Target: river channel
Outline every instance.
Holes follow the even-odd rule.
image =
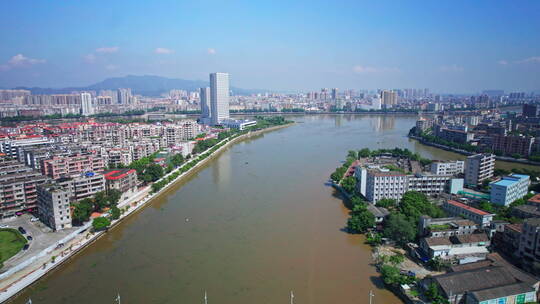
[[[347,234],[342,231],[347,217],[347,210],[332,188],[325,185],[329,175],[344,158],[347,150],[368,147],[372,149],[400,147],[410,149],[430,158],[441,159],[463,159],[461,155],[425,146],[407,138],[406,134],[416,121],[416,116],[315,115],[290,117],[299,123],[293,126],[261,135],[231,146],[199,171],[175,186],[140,212],[126,220],[68,262],[20,294],[13,302],[23,304],[31,297],[33,304],[52,303],[113,303],[118,292],[123,303],[204,303],[204,292],[208,293],[208,303],[234,304],[243,303],[271,304],[289,303],[290,291],[294,292],[294,303],[368,303],[368,293],[373,290],[375,304],[402,303],[399,299],[383,287],[371,262],[371,249],[363,243],[361,236]],[[499,162],[498,167],[533,167]]]

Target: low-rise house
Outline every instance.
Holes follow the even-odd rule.
[[[471,234],[475,232],[479,229],[478,225],[474,222],[460,217],[440,218],[433,218],[424,215],[420,217],[418,228],[418,236],[439,237],[449,237],[454,235]]]
[[[523,267],[529,269],[534,273],[540,274],[540,218],[532,218],[524,220],[522,229],[521,236],[519,243],[519,247],[518,256]]]
[[[448,200],[443,204],[443,208],[449,215],[456,216],[460,216],[468,219],[476,223],[482,227],[488,227],[493,219],[494,214],[489,213],[484,211],[467,205],[453,200]]]
[[[368,203],[367,206],[367,211],[368,211],[375,217],[375,221],[378,225],[378,223],[382,223],[388,216],[390,213],[387,209],[382,207],[378,207],[370,203]]]
[[[464,264],[484,260],[489,252],[487,248],[490,244],[490,241],[485,233],[477,233],[475,234],[466,234],[447,237],[428,237],[420,239],[419,246],[430,259],[437,257],[439,257],[444,260],[447,260],[453,263]]]
[[[427,288],[431,283],[435,283],[442,295],[452,304],[463,304],[519,303],[536,302],[539,285],[539,281],[535,278],[527,274],[505,261],[497,254],[489,254],[486,260],[452,267],[449,273],[424,279],[420,284],[423,288]]]

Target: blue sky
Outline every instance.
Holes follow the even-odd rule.
[[[207,79],[210,71],[230,72],[232,85],[244,88],[259,88],[277,90],[312,90],[329,87],[362,89],[424,87],[443,93],[472,93],[487,89],[496,89],[532,91],[540,89],[540,1],[296,1],[151,1],[119,0],[110,1],[74,0],[22,1],[1,1],[0,87],[27,86],[61,87],[88,85],[112,76],[135,75],[155,75],[188,79]]]

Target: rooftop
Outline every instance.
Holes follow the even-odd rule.
[[[491,214],[487,212],[479,209],[474,208],[465,204],[452,200],[448,200],[447,203],[453,205],[462,209],[464,209],[477,214],[480,215],[488,215]]]
[[[536,290],[526,283],[517,283],[514,284],[485,289],[473,292],[473,296],[479,301],[483,301],[501,298],[507,296],[521,294],[529,292],[533,292]]]
[[[104,173],[105,179],[110,180],[115,180],[123,178],[127,176],[136,172],[136,170],[132,169],[115,169],[117,170],[108,171]]]

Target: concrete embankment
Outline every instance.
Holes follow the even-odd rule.
[[[87,231],[82,231],[79,236],[67,243],[62,247],[47,251],[41,258],[14,273],[12,277],[7,278],[0,283],[0,303],[11,299],[24,289],[36,282],[45,275],[58,267],[82,251],[108,232],[104,231],[95,233],[91,233]],[[113,221],[109,230],[114,229],[118,224],[131,215],[141,210],[156,198],[168,191],[172,189],[174,185],[183,180],[190,175],[199,171],[206,164],[213,159],[230,146],[243,140],[268,132],[291,126],[295,123],[281,125],[247,133],[231,139],[226,139],[218,143],[219,148],[214,151],[191,168],[177,177],[158,191],[154,193],[150,193],[151,187],[148,186],[142,189],[131,198],[123,202],[119,203],[119,208],[123,209],[128,206],[127,211],[121,215],[119,219]],[[182,169],[182,165],[161,178],[164,179]],[[208,152],[211,148],[199,154],[202,155]],[[19,278],[13,279],[16,275]]]

